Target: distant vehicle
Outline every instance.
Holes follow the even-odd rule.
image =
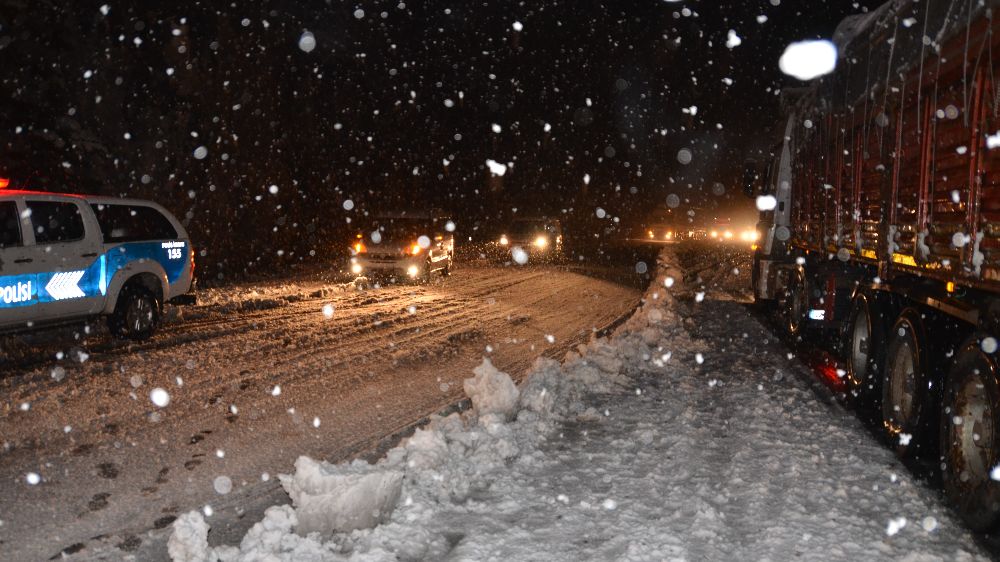
[[[445,277],[454,269],[454,223],[441,214],[433,212],[402,212],[383,214],[376,217],[365,231],[357,234],[351,246],[350,270],[353,274],[384,276],[403,279],[430,281],[432,274],[438,273]]]
[[[673,224],[658,223],[656,224],[639,224],[632,228],[628,235],[629,239],[651,243],[662,243],[675,242],[684,239],[686,232],[679,229]]]
[[[841,56],[834,73],[811,83],[784,120],[765,171],[747,166],[744,190],[758,202],[761,239],[753,261],[753,288],[756,300],[772,311],[785,331],[797,337],[807,329],[839,341],[841,371],[836,375],[855,407],[871,413],[886,440],[901,458],[922,458],[939,467],[946,497],[972,529],[989,533],[1000,528],[1000,322],[1000,195],[996,186],[1000,168],[995,132],[998,128],[996,61],[987,54],[1000,27],[993,2],[929,5],[913,0],[885,3],[875,12],[846,19],[834,34]],[[910,17],[935,33],[931,48],[923,32],[897,33]]]
[[[561,254],[563,242],[563,233],[561,224],[558,220],[542,218],[518,218],[510,223],[497,241],[502,250],[509,251],[515,247],[519,247],[529,254],[553,256]]]
[[[16,332],[42,326],[105,316],[112,333],[119,337],[140,340],[150,337],[158,327],[164,303],[186,304],[194,302],[193,288],[194,252],[187,234],[175,217],[158,205],[149,201],[0,189],[0,332]]]

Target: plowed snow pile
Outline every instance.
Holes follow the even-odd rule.
[[[168,547],[174,561],[293,560],[691,560],[826,559],[976,560],[986,558],[932,493],[914,482],[888,451],[878,445],[854,418],[812,390],[810,377],[736,301],[691,297],[705,289],[684,286],[674,256],[668,251],[639,311],[610,338],[595,339],[562,361],[539,360],[520,390],[486,360],[464,386],[475,407],[468,412],[437,418],[373,465],[358,462],[335,466],[300,457],[295,474],[281,477],[292,504],[270,508],[237,546],[209,546],[211,518],[196,510],[177,519]]]

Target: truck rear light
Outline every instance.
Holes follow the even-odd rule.
[[[191,277],[193,280],[195,271],[196,264],[195,253],[196,255],[195,249],[193,245],[191,245],[190,250]]]
[[[0,178],[0,189],[4,189],[8,187],[10,183],[10,180],[6,178]]]

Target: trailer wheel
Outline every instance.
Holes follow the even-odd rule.
[[[886,355],[886,363],[882,392],[882,418],[886,438],[895,449],[898,456],[904,458],[910,457],[926,446],[926,428],[929,411],[929,364],[923,327],[919,312],[911,307],[902,312],[891,330]]]
[[[969,340],[959,353],[948,375],[941,407],[940,435],[943,461],[942,477],[946,496],[950,503],[973,530],[986,531],[995,528],[1000,519],[1000,484],[991,477],[1000,460],[1000,429],[997,418],[1000,413],[1000,390],[998,386],[996,361],[982,350],[981,341],[985,338],[981,335]]]
[[[796,336],[800,335],[804,330],[808,308],[808,288],[803,274],[797,270],[790,271],[788,284],[782,295],[779,308],[784,329],[789,335]]]
[[[855,296],[847,325],[846,344],[846,367],[847,396],[848,402],[862,410],[877,411],[881,403],[882,377],[880,372],[884,365],[887,330],[883,319],[884,309],[875,295],[864,293]]]

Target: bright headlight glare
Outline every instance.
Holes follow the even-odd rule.
[[[418,266],[414,265],[412,265],[408,267],[407,271],[407,275],[412,278],[417,277],[420,271]]]
[[[547,237],[543,236],[539,236],[534,240],[534,245],[539,248],[544,248],[548,245],[549,241]]]
[[[361,273],[363,269],[361,265],[357,263],[355,263],[351,265],[351,272],[356,275]]]
[[[410,248],[410,253],[413,255],[417,255],[422,251],[422,247],[418,244],[413,244]]]
[[[504,235],[502,235],[499,240],[500,244],[505,246],[509,244],[509,242],[508,238]]]

